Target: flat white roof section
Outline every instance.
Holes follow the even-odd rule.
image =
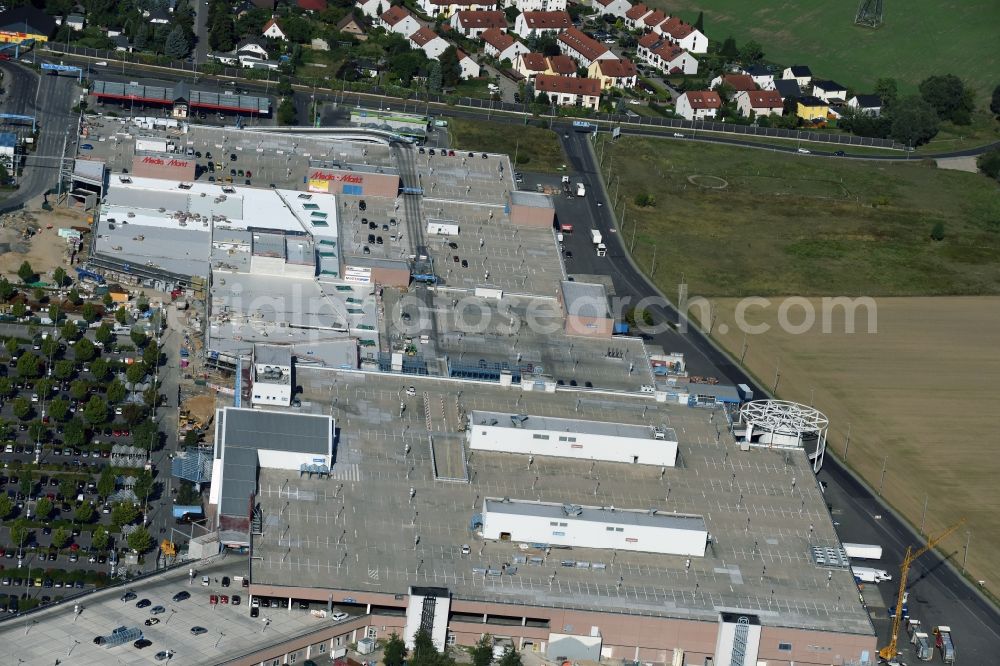
[[[678,443],[675,431],[669,427],[571,419],[475,410],[471,413],[467,436],[471,449],[515,453],[673,467],[676,463]]]
[[[521,500],[486,498],[483,504],[483,537],[492,540],[611,550],[624,550],[699,557],[704,556],[708,534],[703,516],[663,513],[654,509],[638,510]]]

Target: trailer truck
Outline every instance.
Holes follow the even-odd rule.
[[[927,633],[922,631],[916,631],[912,635],[910,641],[913,646],[917,658],[924,661],[929,661],[933,659],[933,651],[934,647]]]
[[[584,183],[576,183],[576,197],[585,197],[586,193],[586,189]]]
[[[853,543],[843,543],[843,547],[847,555],[851,559],[862,559],[879,560],[882,556],[882,548],[880,545]]]
[[[954,663],[955,659],[955,650],[951,635],[950,627],[946,626],[938,626],[934,628],[935,642],[935,646],[940,652],[942,661],[947,664]]]
[[[602,243],[603,239],[600,231],[596,229],[591,229],[592,242],[595,246]]]

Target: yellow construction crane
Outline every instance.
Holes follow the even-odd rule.
[[[935,538],[927,540],[927,544],[913,552],[913,546],[907,546],[903,560],[900,566],[899,585],[892,626],[890,643],[879,651],[879,656],[888,662],[898,656],[897,645],[898,634],[902,617],[902,608],[907,584],[908,572],[911,565],[916,559],[938,544],[965,523],[967,519],[963,518]]]

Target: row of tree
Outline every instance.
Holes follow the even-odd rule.
[[[383,666],[455,666],[455,658],[446,651],[442,652],[437,650],[429,633],[421,628],[414,636],[414,645],[412,652],[408,650],[403,640],[395,632],[390,636],[383,648]],[[494,659],[494,640],[491,635],[485,634],[469,651],[473,666],[490,666]],[[508,646],[498,661],[498,666],[522,666],[520,655],[512,647]]]

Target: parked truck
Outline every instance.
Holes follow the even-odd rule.
[[[852,566],[851,569],[853,575],[858,582],[878,583],[892,580],[892,576],[888,572],[884,570],[866,567],[858,567]]]
[[[861,559],[878,560],[882,558],[882,548],[880,545],[853,543],[843,543],[843,547],[847,555],[851,559]]]
[[[917,658],[924,661],[929,661],[933,659],[933,654],[934,646],[928,634],[922,631],[915,631],[912,635],[910,641],[914,647],[914,651]]]
[[[935,642],[935,646],[940,652],[942,660],[946,664],[954,663],[955,659],[955,650],[951,635],[950,627],[946,626],[938,626],[934,628]]]
[[[586,189],[584,183],[576,183],[576,197],[585,197],[586,193]]]

